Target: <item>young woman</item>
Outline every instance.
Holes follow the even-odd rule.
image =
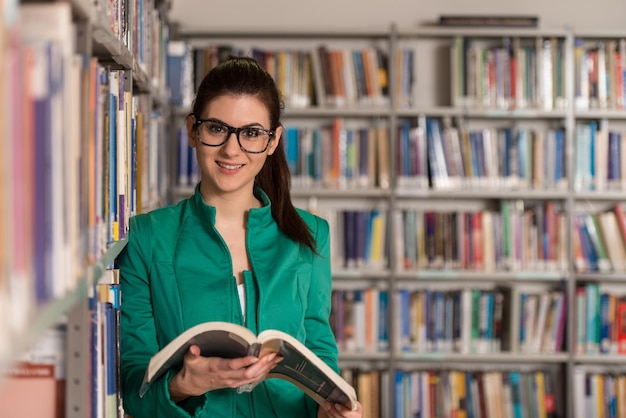
[[[139,391],[149,359],[185,329],[206,321],[225,321],[244,325],[256,333],[268,328],[279,329],[296,337],[331,367],[337,371],[337,348],[329,323],[331,287],[329,229],[327,221],[294,207],[289,196],[290,176],[281,139],[283,131],[280,121],[282,103],[274,81],[260,65],[250,58],[233,58],[218,66],[205,77],[198,90],[192,113],[187,118],[188,144],[196,149],[201,178],[194,195],[178,204],[135,217],[131,220],[128,245],[119,258],[123,298],[121,333],[121,365],[123,402],[126,413],[136,418],[149,417],[334,417],[357,418],[362,416],[360,403],[356,412],[337,404],[318,405],[293,384],[279,379],[263,379],[280,359],[272,355],[231,359],[202,357],[197,346],[191,347],[180,370],[171,371],[161,378],[140,399]],[[258,383],[253,391],[241,393],[236,388]]]

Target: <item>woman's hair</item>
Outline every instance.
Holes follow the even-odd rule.
[[[204,110],[211,101],[224,95],[247,96],[253,96],[265,105],[269,114],[271,130],[275,130],[281,125],[280,118],[283,105],[279,92],[273,79],[263,67],[252,58],[244,57],[232,57],[212,69],[205,77],[199,87],[193,107],[193,114],[196,118],[200,118]],[[255,182],[270,197],[272,214],[278,225],[285,235],[315,251],[315,244],[311,231],[297,212],[291,200],[290,193],[291,179],[282,138],[280,138],[279,144],[274,153],[268,156],[263,167],[256,177]]]

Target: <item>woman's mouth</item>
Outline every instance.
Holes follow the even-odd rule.
[[[236,170],[241,168],[245,165],[241,164],[239,164],[235,165],[223,163],[218,161],[217,164],[222,168],[229,170]]]

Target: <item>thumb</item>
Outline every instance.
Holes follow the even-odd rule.
[[[200,348],[196,345],[191,345],[186,355],[190,355],[193,357],[199,357],[201,353],[201,352]]]

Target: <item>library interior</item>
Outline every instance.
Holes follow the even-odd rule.
[[[295,207],[323,219],[328,228],[330,274],[328,320],[337,350],[339,386],[353,391],[365,418],[626,418],[626,6],[623,0],[596,0],[592,6],[576,1],[446,0],[410,3],[399,0],[208,2],[188,0],[3,0],[0,5],[0,234],[8,239],[0,241],[0,416],[4,418],[131,418],[123,406],[121,340],[125,294],[117,261],[129,244],[129,227],[134,216],[192,201],[203,173],[189,134],[194,102],[205,75],[234,55],[254,58],[272,78],[282,97],[280,142],[290,174],[290,196]],[[249,133],[217,121],[240,141]]]

